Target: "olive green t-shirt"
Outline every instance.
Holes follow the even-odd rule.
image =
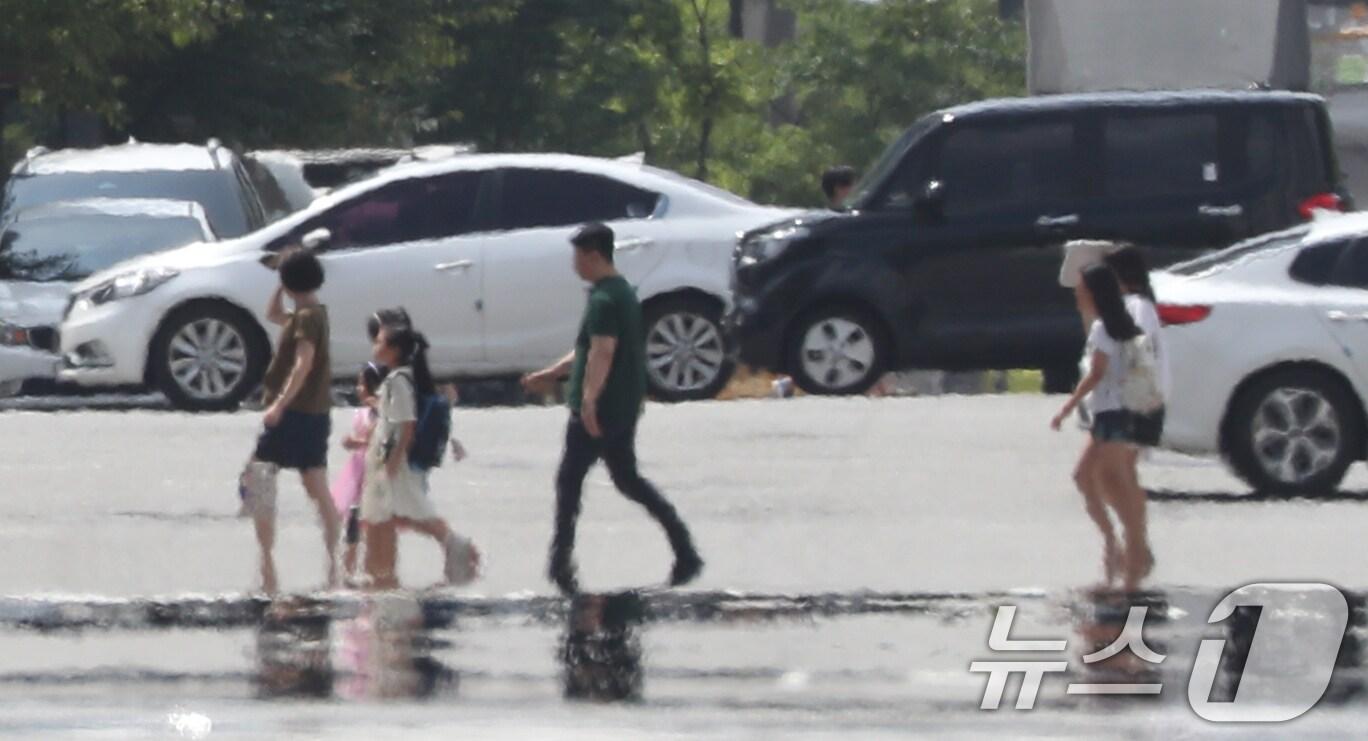
[[[268,407],[282,392],[296,361],[296,353],[299,342],[307,341],[315,347],[314,361],[301,389],[286,409],[311,414],[327,414],[331,408],[331,366],[329,348],[329,324],[325,305],[298,308],[290,317],[282,330],[278,347],[263,381],[265,393],[264,400]]]
[[[568,391],[568,406],[576,413],[581,408],[588,355],[592,337],[599,336],[616,338],[617,342],[609,374],[598,401],[596,410],[600,425],[605,427],[622,426],[635,421],[640,412],[646,391],[645,342],[640,303],[630,283],[622,276],[612,276],[596,282],[591,288],[575,348],[575,356]]]

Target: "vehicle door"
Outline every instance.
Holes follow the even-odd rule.
[[[1050,346],[1066,342],[1079,331],[1070,296],[1057,282],[1063,243],[1086,226],[1082,209],[1086,175],[1079,154],[1079,127],[1071,117],[1059,115],[949,125],[933,158],[932,179],[941,182],[943,194],[935,222],[922,221],[912,228],[905,267],[909,289],[918,302],[914,309],[920,316],[918,336],[928,363],[963,367],[994,367],[1035,364]]]
[[[1104,206],[1096,217],[1100,233],[1140,244],[1151,264],[1160,267],[1194,257],[1202,249],[1229,245],[1235,239],[1245,208],[1224,185],[1236,175],[1234,163],[1222,160],[1219,134],[1222,125],[1220,112],[1213,108],[1119,108],[1108,110],[1103,117],[1101,161],[1105,195]]]
[[[663,256],[661,223],[649,219],[661,195],[602,175],[563,169],[505,168],[499,171],[495,223],[498,231],[485,239],[485,325],[489,362],[496,367],[527,368],[559,358],[572,348],[585,303],[588,286],[574,273],[570,237],[579,226],[590,221],[602,221],[615,230],[615,262],[620,272],[635,285]]]
[[[435,373],[455,373],[483,360],[483,327],[481,305],[483,266],[476,208],[482,174],[476,171],[459,172],[395,181],[333,207],[292,231],[293,239],[323,226],[332,235],[321,257],[326,275],[321,297],[328,306],[332,329],[332,350],[336,368],[358,367],[372,355],[365,329],[368,318],[379,308],[403,306],[432,345],[428,357]]]
[[[1328,279],[1325,285],[1315,288],[1315,300],[1311,305],[1338,343],[1357,371],[1357,377],[1353,380],[1361,395],[1368,387],[1368,239],[1362,239],[1326,245],[1319,248],[1328,257],[1334,257],[1333,263],[1328,264]]]

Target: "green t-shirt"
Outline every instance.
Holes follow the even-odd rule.
[[[263,379],[264,403],[269,406],[282,392],[295,365],[298,342],[307,341],[315,347],[314,362],[302,386],[289,406],[288,410],[311,414],[328,414],[331,409],[331,373],[329,323],[326,307],[321,305],[300,308],[291,314],[280,335],[279,345]]]
[[[588,356],[592,336],[615,337],[617,341],[610,371],[597,405],[597,414],[601,425],[607,427],[619,426],[635,421],[640,412],[646,391],[646,372],[645,341],[640,304],[630,283],[622,276],[612,276],[599,281],[592,286],[576,343],[574,361],[568,392],[568,405],[573,412],[580,411]]]

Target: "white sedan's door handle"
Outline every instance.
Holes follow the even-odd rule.
[[[474,265],[473,261],[467,259],[444,263],[435,264],[434,269],[440,272],[461,271],[465,271],[469,269]]]
[[[632,251],[641,248],[647,248],[654,245],[654,240],[649,238],[639,237],[634,237],[619,240],[615,246],[615,251]]]
[[[1332,310],[1327,312],[1327,318],[1333,322],[1350,322],[1354,321],[1361,322],[1368,322],[1368,312],[1354,313],[1338,310]]]

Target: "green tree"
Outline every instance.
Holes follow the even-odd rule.
[[[133,72],[125,94],[129,113],[124,129],[140,138],[159,140],[199,140],[215,135],[249,147],[400,143],[411,140],[421,114],[402,93],[456,58],[443,30],[459,18],[442,12],[445,4],[430,0],[239,0],[239,12],[216,28],[215,33],[184,45],[162,45],[160,53],[145,57]]]
[[[872,163],[886,145],[924,113],[943,107],[984,98],[1025,94],[1025,40],[1022,25],[1000,20],[995,0],[881,0],[877,2],[852,2],[845,0],[791,0],[788,4],[798,12],[799,38],[777,50],[778,86],[794,95],[799,115],[795,124],[804,134],[779,130],[773,135],[782,141],[809,145],[809,153],[820,153],[824,161],[812,162],[801,192],[793,189],[794,180],[758,179],[756,195],[791,202],[818,202],[817,175],[825,165],[844,163],[862,167]],[[794,163],[803,160],[804,154],[785,144]]]

